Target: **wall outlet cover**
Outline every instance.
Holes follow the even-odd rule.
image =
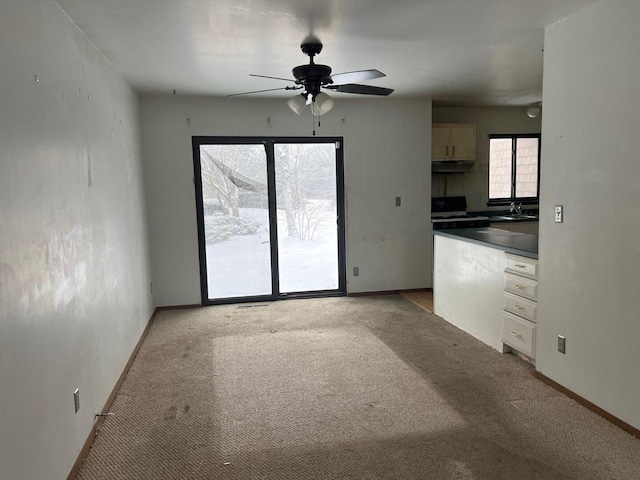
[[[566,354],[566,339],[564,336],[560,335],[558,335],[558,351],[563,354]]]

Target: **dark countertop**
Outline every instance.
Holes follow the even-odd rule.
[[[506,252],[531,258],[538,259],[538,237],[535,235],[498,229],[496,228],[485,227],[483,228],[470,228],[439,230],[434,230],[432,234],[448,237],[502,250]]]
[[[490,223],[495,223],[510,222],[508,223],[517,222],[538,222],[539,219],[537,215],[524,215],[520,216],[498,215],[500,216],[492,215],[488,216]]]

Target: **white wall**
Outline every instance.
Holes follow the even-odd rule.
[[[152,308],[140,146],[137,97],[52,0],[1,1],[0,7],[0,479],[65,479],[94,424],[94,414],[102,408],[152,313]],[[74,414],[73,391],[80,387],[81,409]]]
[[[503,210],[508,207],[487,207],[488,195],[489,147],[489,134],[541,133],[541,116],[533,120],[526,115],[526,107],[435,107],[433,111],[433,123],[476,123],[476,161],[472,172],[463,174],[433,174],[432,190],[433,196],[444,196],[467,195],[468,211]],[[537,205],[528,205],[524,208],[533,208]]]
[[[335,94],[336,105],[330,113],[322,117],[322,127],[317,130],[317,136],[344,136],[348,292],[359,292],[431,287],[432,242],[430,232],[430,140],[431,104],[429,100],[416,101],[385,99],[350,100],[345,95]],[[200,304],[198,255],[191,137],[199,135],[256,136],[312,136],[312,119],[308,110],[301,116],[293,115],[283,99],[176,97],[169,96],[142,98],[143,139],[150,223],[154,292],[158,305]],[[360,277],[351,276],[352,266],[360,266]],[[395,207],[395,196],[402,196],[402,207]]]
[[[638,306],[640,259],[640,51],[640,3],[635,0],[603,0],[547,28],[545,38],[543,144],[542,160],[537,368],[546,375],[635,427],[640,429],[640,316]],[[553,223],[554,204],[565,205],[565,223]],[[558,333],[567,336],[567,351],[565,356],[556,351]]]

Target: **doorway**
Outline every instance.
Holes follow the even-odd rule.
[[[344,204],[342,138],[193,137],[193,151],[200,260],[202,305],[279,299],[292,297],[341,295],[345,294],[346,274],[344,256]]]

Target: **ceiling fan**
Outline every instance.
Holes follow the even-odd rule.
[[[394,90],[392,89],[355,83],[387,76],[376,69],[362,70],[331,75],[332,70],[329,66],[314,63],[314,57],[322,51],[323,45],[317,38],[310,36],[305,39],[300,47],[303,53],[309,56],[309,64],[295,66],[292,71],[294,79],[290,79],[252,74],[249,76],[293,82],[295,85],[228,95],[229,97],[281,90],[302,90],[302,92],[287,102],[290,108],[297,114],[301,114],[307,104],[310,104],[314,116],[320,116],[332,109],[334,103],[332,98],[321,90],[325,89],[345,93],[366,95],[389,96]]]

